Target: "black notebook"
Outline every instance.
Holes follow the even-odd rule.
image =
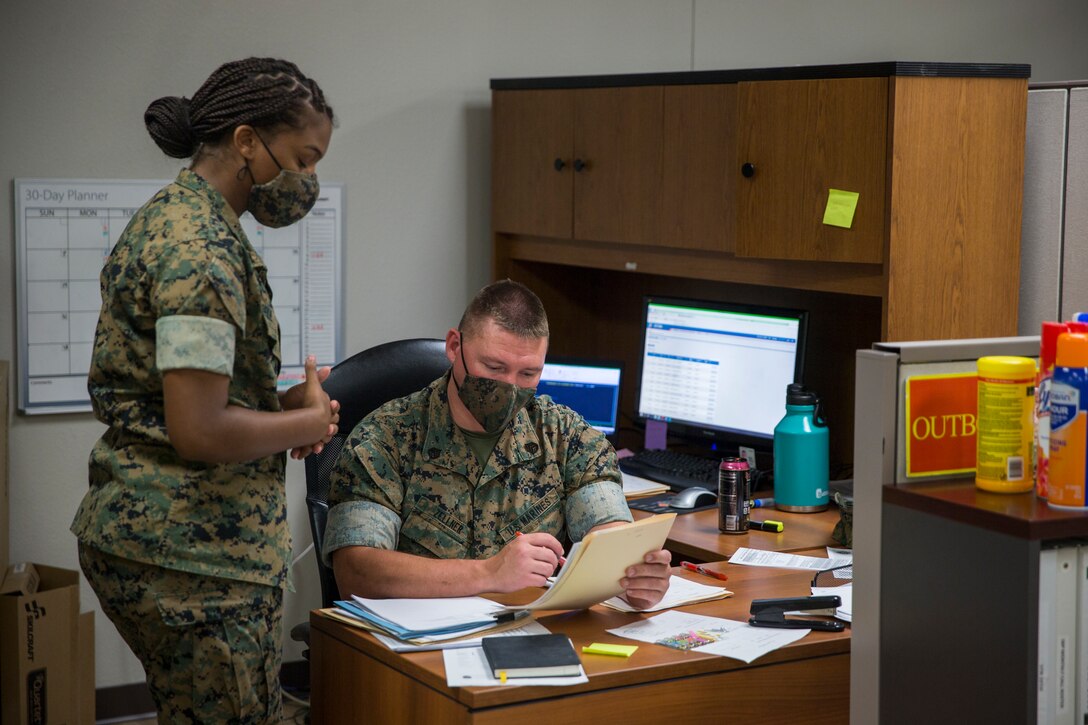
[[[569,638],[561,633],[520,636],[491,636],[482,638],[482,647],[494,677],[499,678],[504,671],[507,678],[528,677],[575,676],[581,674],[581,663]]]

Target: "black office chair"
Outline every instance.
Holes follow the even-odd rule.
[[[420,390],[450,368],[443,340],[418,338],[388,342],[360,352],[334,366],[323,386],[330,398],[340,402],[339,431],[319,454],[309,456],[304,460],[307,492],[306,501],[320,580],[323,607],[330,607],[339,596],[332,570],[322,562],[321,552],[328,514],[329,476],[347,437],[362,418],[386,402]],[[292,628],[291,637],[297,641],[308,642],[308,621]]]

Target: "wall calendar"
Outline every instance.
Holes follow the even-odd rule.
[[[105,259],[135,212],[169,180],[105,180],[15,179],[18,385],[18,410],[31,414],[90,411],[87,382],[96,325],[101,305],[99,277]],[[304,356],[314,354],[320,365],[334,365],[342,356],[342,258],[344,242],[344,185],[325,182],[315,208],[299,223],[277,229],[258,224],[249,213],[241,215],[242,228],[267,265],[275,312],[280,322],[282,367],[279,383],[282,390],[304,378]]]

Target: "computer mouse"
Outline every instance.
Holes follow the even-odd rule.
[[[669,505],[674,508],[688,509],[715,503],[718,497],[711,491],[701,487],[690,487],[679,492],[672,496],[668,501]]]

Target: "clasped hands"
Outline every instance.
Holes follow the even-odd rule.
[[[327,420],[326,434],[314,443],[293,448],[290,452],[291,459],[300,460],[311,454],[318,454],[338,431],[340,405],[339,401],[331,400],[321,386],[332,370],[327,366],[317,369],[315,356],[308,356],[305,362],[305,380],[287,390],[281,398],[281,406],[284,410],[311,409],[323,420]]]

